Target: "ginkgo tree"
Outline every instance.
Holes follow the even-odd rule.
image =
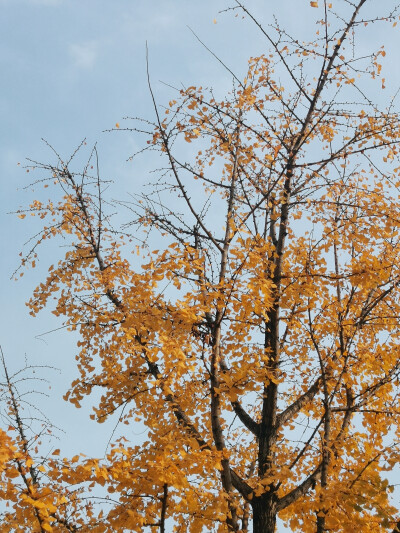
[[[340,1],[300,2],[317,17],[316,36],[308,43],[291,37],[277,22],[266,29],[239,0],[228,11],[243,14],[265,37],[266,54],[250,58],[245,78],[233,75],[233,91],[219,99],[212,91],[192,86],[178,91],[165,110],[157,104],[149,78],[149,89],[154,105],[154,120],[122,124],[119,128],[147,135],[147,146],[163,161],[151,189],[118,204],[131,218],[119,231],[114,226],[104,185],[95,170],[95,150],[83,170],[75,169],[75,154],[67,160],[56,154],[55,164],[29,163],[40,175],[37,182],[55,191],[48,202],[36,200],[19,216],[35,215],[43,219],[43,229],[33,249],[22,259],[25,266],[33,265],[43,241],[60,237],[69,244],[65,256],[53,264],[28,303],[32,316],[48,305],[69,329],[78,333],[77,367],[79,374],[64,398],[77,406],[94,391],[102,393],[90,416],[100,422],[115,413],[125,425],[143,424],[147,430],[144,444],[118,439],[104,459],[40,457],[18,427],[19,406],[11,400],[10,416],[17,422],[1,435],[1,494],[19,514],[5,516],[6,531],[181,532],[224,531],[274,533],[278,516],[292,532],[400,531],[399,507],[388,478],[400,459],[400,118],[393,101],[381,109],[378,95],[384,86],[380,63],[385,48],[357,55],[357,36],[372,31],[374,23],[395,26],[399,14],[394,2]],[[96,495],[105,493],[107,505],[96,505]]]

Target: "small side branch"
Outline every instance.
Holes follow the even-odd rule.
[[[294,417],[303,407],[313,399],[318,392],[320,387],[321,381],[320,376],[311,387],[302,395],[294,402],[289,406],[281,413],[277,416],[277,420],[276,427],[279,428]]]
[[[320,479],[321,475],[322,464],[320,464],[309,477],[304,480],[300,485],[281,498],[280,498],[278,502],[277,507],[278,512],[287,507],[306,494],[310,489],[314,487],[318,480]]]

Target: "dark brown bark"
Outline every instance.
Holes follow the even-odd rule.
[[[166,482],[163,487],[163,495],[161,498],[161,502],[162,506],[161,507],[160,528],[160,533],[165,533],[166,514],[168,501],[168,485]]]
[[[393,533],[400,533],[400,520],[395,526],[392,532]]]
[[[277,511],[277,498],[275,494],[266,493],[252,501],[253,519],[253,533],[275,533],[276,529]]]

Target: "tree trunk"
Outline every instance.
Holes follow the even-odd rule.
[[[267,494],[254,499],[252,503],[253,519],[253,533],[275,533],[276,529],[276,520],[277,516],[276,501],[275,497]]]

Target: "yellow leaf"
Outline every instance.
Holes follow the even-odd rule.
[[[316,1],[311,1],[310,3],[311,7],[317,8],[318,6],[318,2]]]

